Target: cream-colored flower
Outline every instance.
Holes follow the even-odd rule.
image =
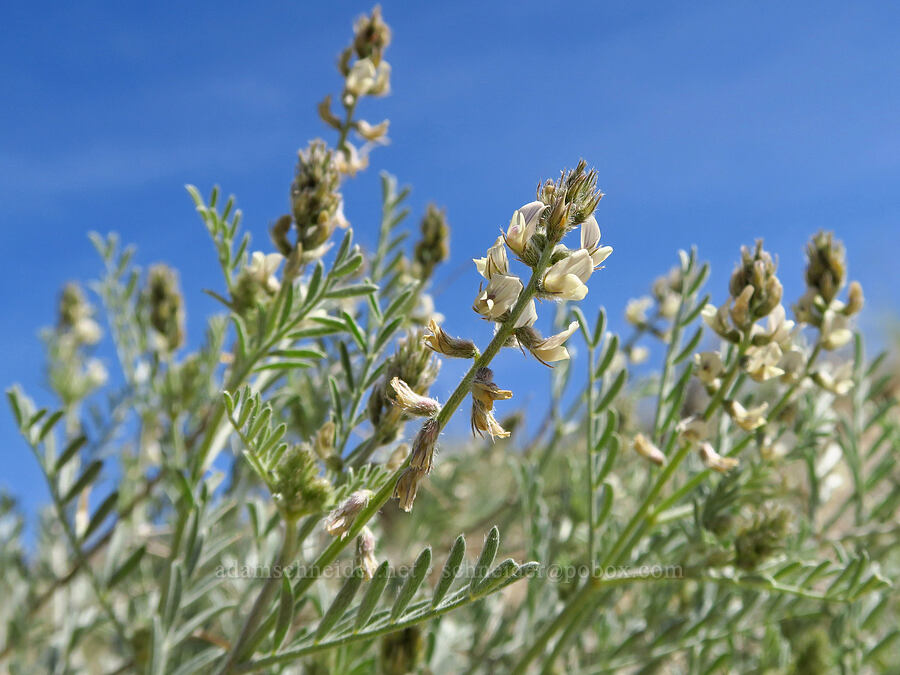
[[[351,142],[345,140],[344,147],[344,151],[339,151],[335,153],[333,163],[338,172],[353,177],[360,171],[365,170],[369,164],[369,160],[367,147],[364,147],[362,151],[358,150]],[[346,222],[343,218],[342,210],[340,219]],[[346,227],[346,225],[340,225],[340,221],[337,223],[342,227]]]
[[[356,97],[368,94],[377,96],[389,93],[390,87],[390,65],[382,59],[377,68],[370,58],[363,58],[355,62],[345,80],[345,89]]]
[[[360,136],[371,142],[380,141],[385,142],[390,122],[387,119],[376,125],[373,125],[364,120],[359,120],[356,124],[356,129]]]
[[[794,347],[784,352],[778,364],[778,368],[782,370],[781,380],[787,383],[793,383],[798,381],[804,370],[806,363],[806,355],[802,349]]]
[[[676,427],[676,432],[680,434],[684,440],[692,443],[704,441],[709,437],[709,422],[699,415],[693,415],[679,421]]]
[[[852,364],[848,362],[834,369],[828,368],[821,368],[815,372],[812,376],[813,381],[823,389],[838,396],[843,396],[850,392],[854,385],[852,374]]]
[[[594,269],[597,269],[613,251],[612,247],[599,245],[601,234],[600,229],[595,217],[591,214],[581,225],[580,233],[581,237],[581,248],[587,250],[592,259]]]
[[[626,320],[630,325],[638,326],[646,324],[648,319],[647,312],[653,304],[653,299],[649,296],[640,296],[642,297],[630,299],[626,304],[625,315]]]
[[[532,298],[526,305],[519,317],[516,321],[514,327],[519,328],[525,326],[530,326],[534,324],[538,318],[534,301]]]
[[[637,433],[634,438],[632,444],[633,449],[646,459],[658,465],[662,465],[666,462],[666,458],[662,451],[657,447],[646,437],[642,433]]]
[[[724,365],[720,354],[716,351],[705,351],[694,355],[694,360],[697,367],[695,372],[698,378],[707,385],[713,384],[722,373],[724,369]]]
[[[325,531],[330,535],[345,538],[356,517],[368,503],[373,494],[371,490],[363,489],[352,493],[335,509],[328,516],[324,522]]]
[[[103,386],[108,381],[108,371],[100,360],[93,358],[87,361],[85,371],[85,377],[90,387],[95,388]]]
[[[768,408],[768,403],[764,402],[758,406],[748,409],[744,408],[738,401],[734,400],[725,401],[725,409],[736,424],[746,431],[752,431],[765,425],[767,421],[763,414]]]
[[[555,295],[563,299],[574,300],[581,300],[587,295],[588,289],[585,283],[591,275],[594,268],[592,258],[585,249],[580,249],[563,259],[555,263],[548,269],[543,278],[543,287],[545,292]]]
[[[508,275],[509,271],[508,259],[503,237],[499,236],[492,248],[488,249],[486,257],[473,259],[478,272],[489,281],[494,275]]]
[[[635,346],[629,351],[628,356],[631,363],[635,365],[640,365],[648,360],[650,352],[645,346]]]
[[[83,344],[90,345],[96,344],[102,338],[102,329],[96,321],[88,317],[78,318],[72,329],[75,336],[78,341]]]
[[[719,335],[727,339],[733,331],[729,321],[731,305],[731,299],[718,308],[711,304],[706,304],[701,311],[701,316],[710,328]]]
[[[489,320],[497,320],[514,306],[524,286],[518,277],[498,274],[493,276],[486,287],[475,300],[472,309]]]
[[[471,425],[472,431],[483,437],[487,433],[493,441],[496,437],[505,438],[510,436],[511,432],[504,429],[497,421],[494,416],[493,411],[489,409],[478,399],[473,396],[472,404]]]
[[[528,243],[533,236],[541,216],[548,207],[543,202],[536,201],[528,203],[514,212],[505,236],[505,240],[510,249],[518,255],[522,256]]]
[[[715,450],[711,444],[704,442],[699,446],[699,452],[704,465],[711,470],[721,473],[726,473],[738,466],[739,462],[737,458],[721,456]]]
[[[794,321],[786,319],[786,313],[783,305],[778,304],[766,318],[767,329],[763,329],[755,324],[751,330],[755,339],[774,342],[783,349],[787,348],[793,338]]]
[[[569,354],[564,344],[567,339],[578,329],[578,323],[573,321],[568,326],[564,331],[526,346],[528,349],[536,358],[545,363],[549,363],[569,359]]]
[[[782,351],[777,342],[774,341],[762,346],[752,346],[747,349],[742,367],[752,379],[758,382],[762,382],[773,378],[782,376],[785,372],[778,365],[782,357]]]
[[[822,345],[825,349],[830,351],[838,349],[852,340],[853,334],[849,327],[850,323],[848,317],[831,309],[827,309],[824,314],[821,327],[821,337]]]
[[[245,266],[245,272],[271,293],[276,293],[280,288],[280,283],[274,275],[281,263],[284,257],[281,253],[273,253],[265,254],[260,251],[254,251],[251,257],[251,261]]]

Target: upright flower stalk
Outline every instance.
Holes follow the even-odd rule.
[[[546,181],[538,189],[538,199],[516,210],[504,235],[496,240],[483,258],[473,259],[477,270],[487,281],[487,287],[480,290],[473,305],[474,311],[495,324],[496,332],[484,351],[479,353],[465,341],[450,337],[433,322],[424,342],[428,347],[446,356],[474,356],[472,365],[445,403],[424,424],[416,438],[410,460],[397,479],[394,494],[404,510],[411,511],[419,484],[431,470],[434,450],[438,436],[467,395],[471,393],[473,403],[471,421],[473,433],[488,434],[492,438],[510,436],[493,417],[493,401],[510,398],[513,394],[494,385],[489,365],[503,346],[518,346],[530,352],[543,363],[569,358],[563,343],[578,328],[575,322],[558,335],[545,339],[532,327],[537,319],[534,298],[558,300],[583,299],[587,293],[586,280],[613,249],[599,246],[600,233],[593,213],[603,194],[596,187],[597,176],[582,160],[573,170],[562,173],[558,181]],[[510,272],[507,248],[522,262],[532,269],[526,284]],[[582,247],[572,251],[561,244],[562,237],[580,226]],[[416,461],[418,457],[426,454],[429,462]]]

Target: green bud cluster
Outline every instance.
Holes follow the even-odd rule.
[[[291,198],[292,214],[282,216],[274,225],[271,232],[272,239],[278,249],[286,258],[306,262],[317,259],[326,251],[328,241],[336,227],[346,227],[346,222],[343,215],[342,198],[340,191],[341,175],[334,160],[334,153],[322,140],[311,141],[306,151],[299,151],[295,177],[291,187]],[[295,237],[290,237],[293,228]]]
[[[63,331],[72,329],[80,320],[91,317],[91,309],[84,296],[82,289],[77,283],[72,282],[66,284],[63,289],[60,298],[58,309],[58,326]]]
[[[329,508],[333,495],[333,486],[326,478],[319,476],[318,464],[312,452],[301,446],[292,446],[285,453],[274,470],[270,487],[276,502],[287,519],[294,520],[304,515],[321,512]]]
[[[145,293],[145,302],[148,309],[150,324],[162,339],[166,350],[175,351],[183,344],[185,335],[184,330],[184,309],[182,296],[178,287],[178,277],[176,271],[164,264],[159,264],[150,268]]]
[[[784,546],[790,520],[789,512],[782,508],[764,508],[755,514],[749,521],[738,533],[735,539],[735,564],[742,569],[753,570]]]
[[[422,280],[426,280],[432,276],[435,267],[449,257],[449,228],[445,212],[433,204],[429,204],[421,223],[421,238],[414,247],[415,276]]]
[[[812,238],[807,247],[808,262],[805,273],[807,285],[824,299],[826,303],[830,303],[844,285],[846,278],[845,250],[843,244],[834,238],[833,233],[821,231]]]
[[[731,276],[729,287],[730,294],[736,303],[731,316],[739,328],[745,328],[757,320],[766,316],[781,302],[783,291],[782,285],[776,274],[777,263],[768,252],[763,249],[763,243],[760,238],[752,252],[747,246],[741,248],[741,260]]]
[[[551,243],[555,245],[567,233],[589,218],[594,212],[604,194],[597,187],[598,174],[595,169],[587,170],[587,163],[582,158],[574,169],[562,172],[559,179],[555,182],[548,180],[537,188],[537,199],[550,207],[546,213],[546,233]]]

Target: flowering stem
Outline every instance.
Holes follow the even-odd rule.
[[[774,421],[791,399],[802,382],[808,375],[813,365],[821,352],[821,345],[817,343],[810,356],[803,374],[788,388],[767,416],[767,423]],[[662,513],[676,504],[702,482],[709,473],[708,468],[695,475],[665,500],[654,510],[654,514]],[[750,442],[755,437],[755,433],[749,433],[728,452],[726,456],[734,456],[740,453]]]

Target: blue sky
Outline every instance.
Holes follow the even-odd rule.
[[[616,248],[604,271],[592,278],[586,311],[606,305],[620,329],[623,305],[674,262],[676,249],[696,244],[713,265],[712,287],[720,301],[739,246],[761,236],[779,256],[788,299],[802,292],[803,243],[816,228],[832,228],[848,245],[851,275],[863,283],[869,303],[862,323],[877,333],[896,312],[900,239],[900,5],[881,2],[715,3],[384,2],[395,40],[386,56],[393,65],[393,95],[364,104],[361,114],[373,122],[390,118],[392,145],[375,152],[374,169],[346,185],[346,211],[362,243],[373,243],[378,214],[378,169],[413,185],[412,207],[417,218],[429,199],[445,205],[453,227],[452,258],[438,276],[438,307],[454,331],[487,341],[490,329],[469,309],[479,283],[469,259],[484,252],[514,208],[531,199],[537,182],[584,157],[597,167],[606,196],[597,213],[605,242]],[[296,150],[317,135],[334,140],[316,119],[315,102],[340,87],[334,58],[350,38],[352,19],[370,6],[362,3],[74,3],[3,3],[0,7],[0,234],[3,330],[0,334],[0,383],[20,382],[44,404],[51,403],[43,383],[37,329],[53,321],[57,290],[66,280],[94,278],[100,267],[85,232],[114,230],[137,247],[141,265],[164,260],[181,269],[192,341],[201,339],[203,318],[215,308],[200,289],[218,285],[214,252],[182,186],[190,181],[206,192],[215,183],[235,195],[259,247],[267,247],[266,226],[286,209]],[[32,510],[46,496],[36,468],[5,410],[0,413],[1,481]],[[541,366],[506,353],[495,363],[499,383],[513,387],[521,401],[540,401]],[[455,383],[457,367],[447,367],[436,389],[442,399]]]

